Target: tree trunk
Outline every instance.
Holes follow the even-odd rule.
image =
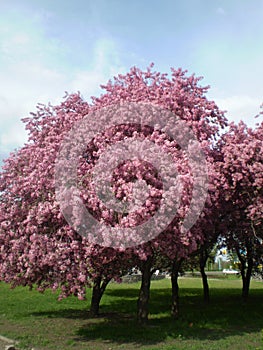
[[[252,259],[248,259],[248,264],[247,269],[246,269],[242,267],[243,272],[243,274],[241,270],[241,272],[243,285],[242,288],[242,297],[244,302],[246,302],[248,298],[249,294],[249,291],[251,278],[253,266],[253,261]]]
[[[150,290],[151,276],[152,275],[151,270],[153,259],[152,257],[148,257],[146,261],[142,263],[141,267],[142,277],[138,300],[137,303],[137,319],[140,325],[141,324],[146,324],[148,320],[148,312],[149,314],[148,306],[150,294]]]
[[[251,277],[253,268],[253,259],[252,254],[253,256],[253,250],[251,241],[247,240],[246,244],[246,248],[247,252],[246,257],[242,256],[237,246],[236,248],[236,252],[238,256],[241,266],[242,286],[242,298],[245,303],[248,300]]]
[[[94,280],[94,282],[92,291],[92,295],[90,309],[90,315],[91,317],[95,317],[98,316],[99,312],[99,308],[101,299],[104,292],[110,280],[111,279],[102,279],[101,275]]]
[[[171,314],[173,318],[177,319],[179,316],[179,287],[178,282],[179,270],[181,266],[182,260],[182,259],[178,260],[174,260],[172,264],[171,278],[172,290],[172,297]]]
[[[208,254],[206,249],[205,249],[201,251],[200,256],[200,271],[202,278],[203,288],[203,292],[204,300],[207,304],[209,302],[210,298],[209,292],[209,288],[207,276],[205,272],[205,268],[208,257]]]

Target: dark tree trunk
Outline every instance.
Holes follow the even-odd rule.
[[[242,298],[245,303],[248,300],[251,277],[253,268],[253,262],[251,244],[250,245],[249,242],[246,244],[247,252],[247,258],[244,258],[241,254],[238,248],[236,248],[236,250],[241,266],[242,287]]]
[[[253,261],[252,259],[248,259],[248,264],[247,269],[243,268],[245,269],[242,268],[243,272],[243,274],[241,270],[241,272],[243,285],[242,288],[242,297],[245,303],[247,300],[249,295],[249,291],[251,278],[253,266]]]
[[[203,289],[204,302],[208,303],[210,299],[209,288],[208,280],[207,276],[205,272],[205,268],[207,261],[208,257],[209,257],[208,253],[206,249],[205,249],[201,251],[200,256],[200,272],[202,277]]]
[[[153,261],[153,257],[148,257],[146,261],[141,264],[141,268],[142,276],[141,285],[139,293],[139,295],[137,303],[137,319],[140,325],[141,324],[146,324],[148,320],[148,312],[149,314],[148,306],[150,295],[150,288],[152,272],[151,271]]]
[[[91,302],[90,311],[90,316],[92,317],[96,317],[99,313],[99,308],[101,299],[104,292],[110,280],[111,279],[102,279],[101,275],[94,280],[94,285],[93,285]]]
[[[179,289],[178,280],[179,272],[182,262],[182,260],[174,260],[172,264],[171,278],[172,290],[172,299],[171,312],[171,316],[176,319],[179,317]]]

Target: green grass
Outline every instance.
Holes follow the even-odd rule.
[[[182,349],[208,350],[229,349],[234,350],[263,349],[263,282],[252,281],[250,298],[246,305],[241,300],[241,279],[210,279],[211,301],[209,305],[204,304],[202,298],[202,288],[200,279],[194,278],[180,278],[181,315],[179,320],[171,320],[170,315],[170,280],[152,281],[150,305],[150,314],[149,325],[145,327],[138,326],[136,322],[136,302],[138,294],[139,283],[129,284],[110,284],[102,300],[100,317],[93,319],[88,319],[88,301],[80,301],[73,297],[57,302],[57,295],[48,291],[43,294],[20,287],[11,290],[7,284],[0,283],[0,334],[18,340],[21,348],[33,347],[38,350],[99,349],[123,349],[127,350],[138,349],[148,350],[159,349],[163,350]]]

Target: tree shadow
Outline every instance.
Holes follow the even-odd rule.
[[[149,325],[142,327],[136,323],[136,304],[138,293],[138,288],[122,288],[120,289],[109,289],[104,293],[109,297],[102,303],[100,316],[96,318],[89,318],[87,310],[75,309],[68,309],[40,312],[33,314],[38,316],[80,319],[84,320],[83,324],[75,333],[75,341],[98,341],[112,342],[118,344],[132,344],[136,347],[147,345],[153,345],[167,340],[178,339],[215,340],[248,333],[259,332],[263,327],[263,290],[254,290],[246,304],[241,301],[240,289],[218,290],[211,289],[211,301],[209,305],[203,302],[201,289],[181,288],[180,292],[181,296],[180,303],[181,315],[178,320],[173,320],[170,316],[170,289],[155,289],[151,290]]]

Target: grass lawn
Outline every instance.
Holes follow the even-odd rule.
[[[236,278],[218,279],[210,279],[211,297],[210,305],[206,306],[202,300],[202,291],[201,280],[196,278],[180,278],[181,316],[179,320],[172,320],[169,315],[170,299],[170,280],[152,281],[150,307],[150,319],[148,327],[141,327],[136,324],[136,302],[140,283],[128,284],[110,284],[106,291],[101,303],[101,317],[89,320],[87,311],[90,301],[80,301],[73,297],[58,302],[55,294],[48,291],[43,294],[20,287],[12,290],[4,283],[0,283],[0,334],[18,340],[21,348],[33,347],[37,350],[69,349],[92,350],[100,349],[107,350],[119,349],[132,350],[136,349],[151,350],[157,349],[168,350],[176,349],[215,350],[234,350],[263,349],[263,282],[252,281],[250,299],[247,304],[242,303],[240,296],[241,292],[241,280]]]

